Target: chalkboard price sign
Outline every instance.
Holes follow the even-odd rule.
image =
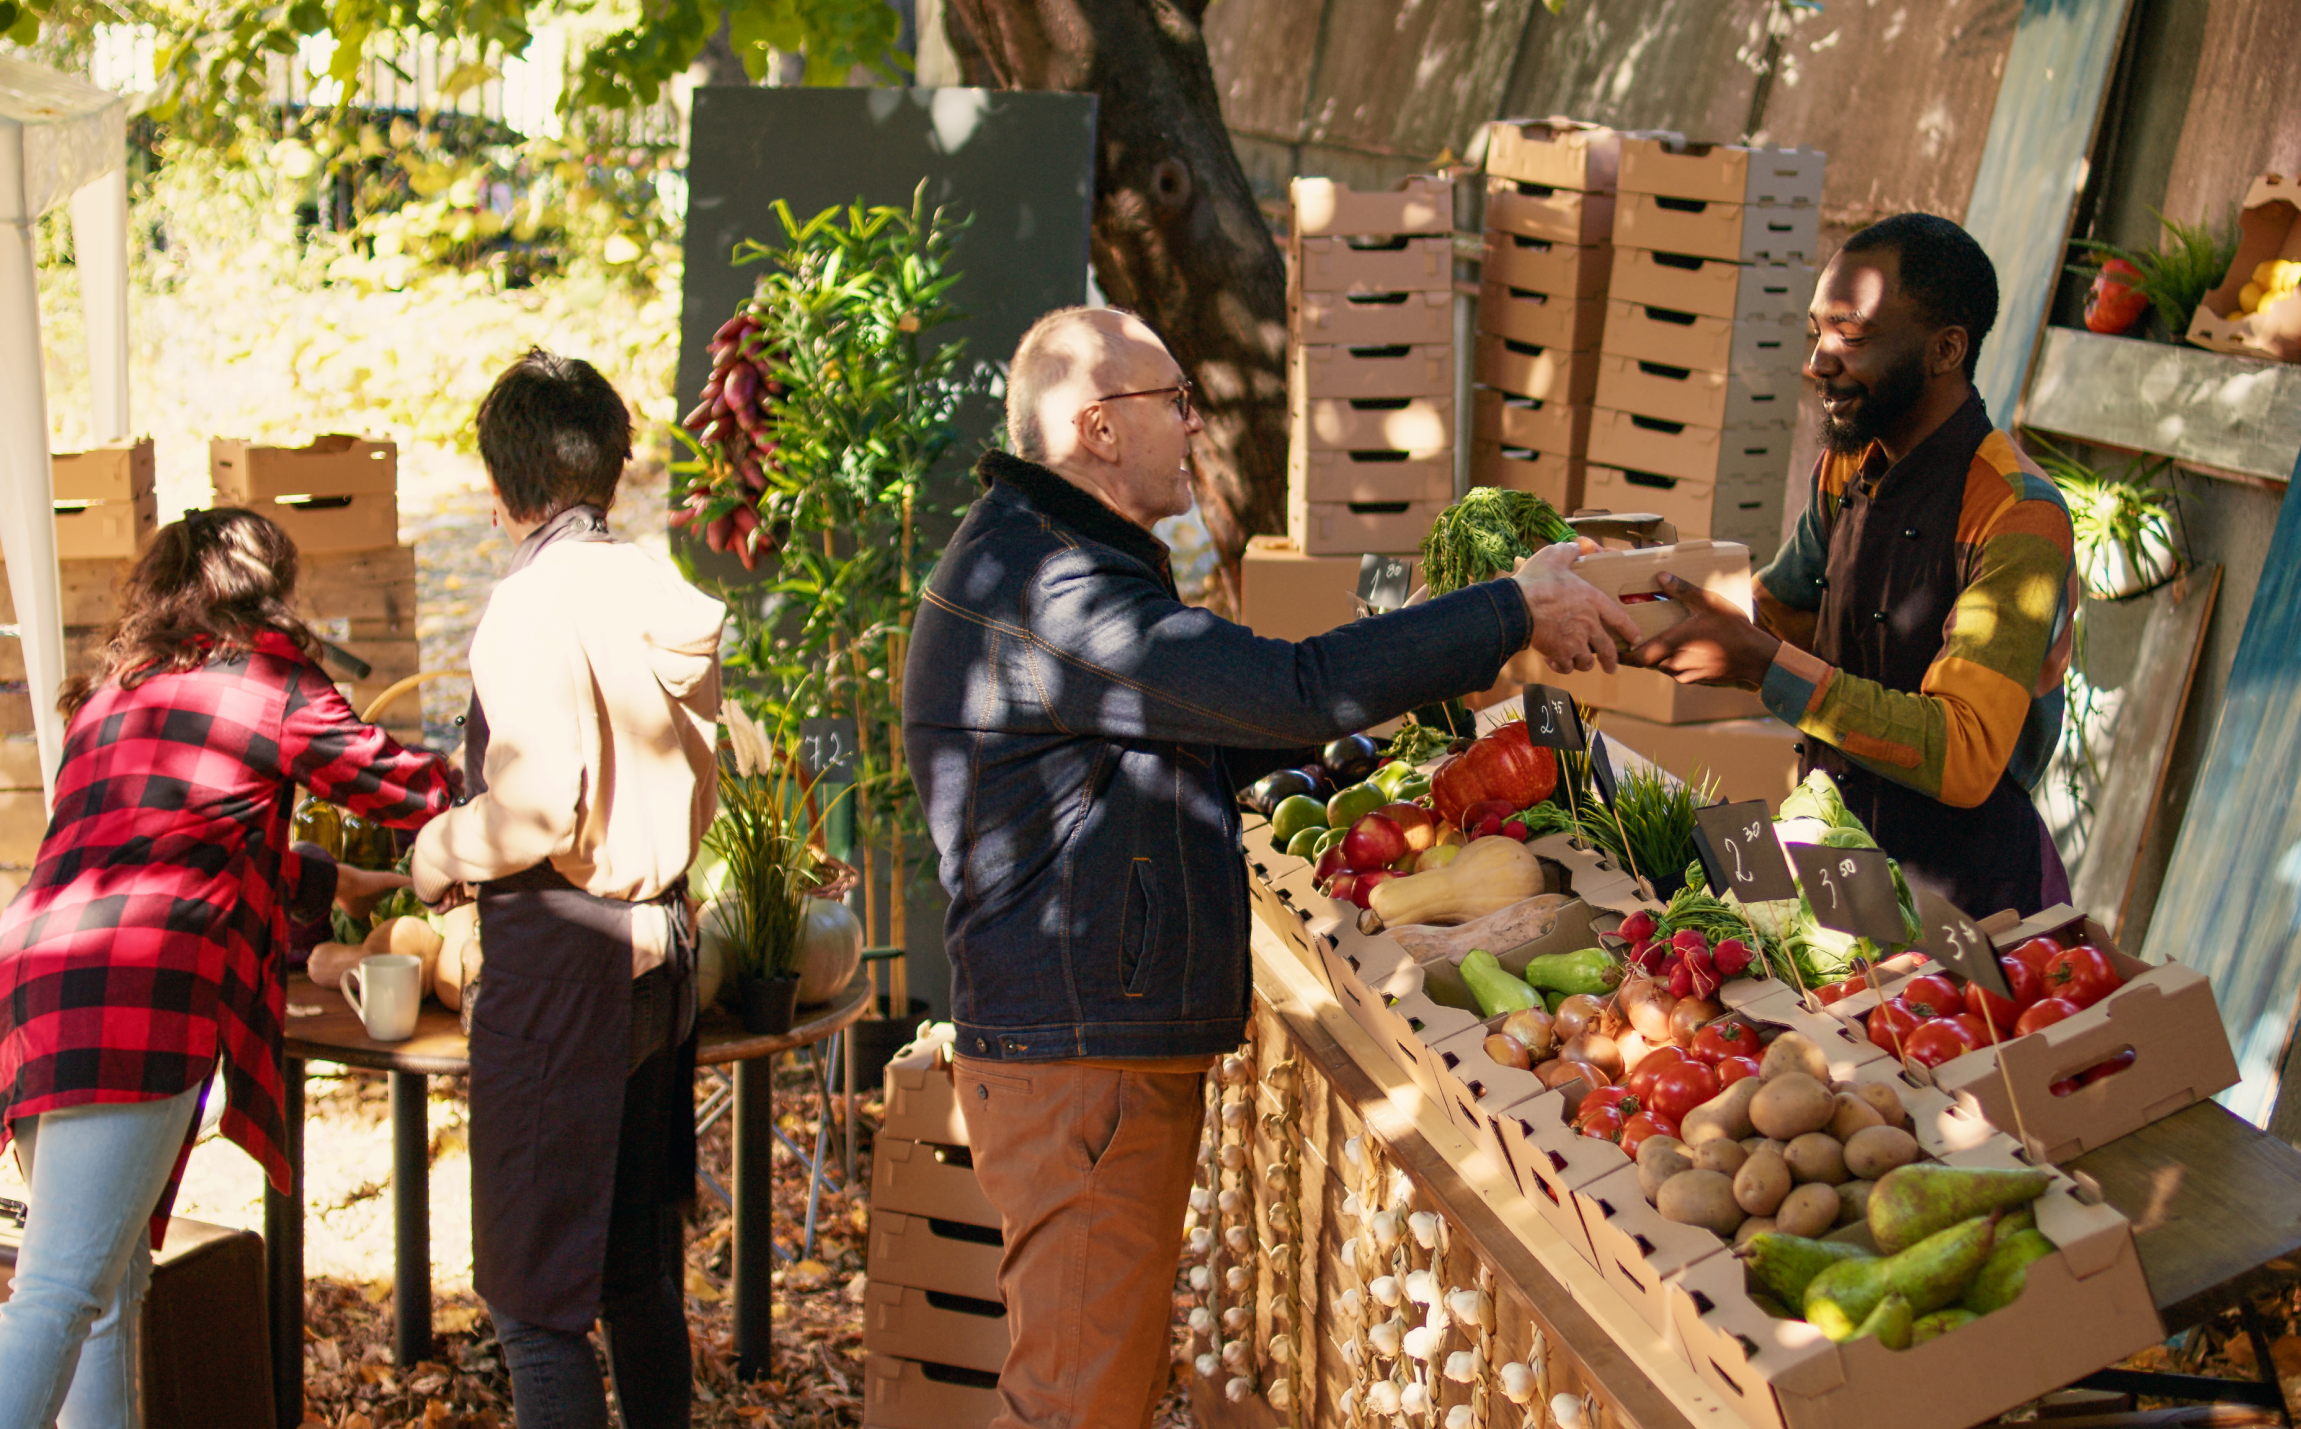
[[[1533,746],[1570,751],[1581,750],[1587,746],[1587,736],[1572,694],[1559,688],[1536,684],[1526,686],[1523,693],[1523,707],[1529,740]]]
[[[1964,913],[1931,889],[1918,887],[1913,890],[1924,929],[1921,945],[1936,961],[1993,994],[2010,1001],[2013,994],[1991,939]]]
[[[1882,850],[1840,848],[1803,844],[1790,846],[1790,855],[1817,922],[1827,928],[1882,944],[1902,944],[1908,937],[1887,856]]]
[[[1616,778],[1602,734],[1592,731],[1589,735],[1589,752],[1591,775],[1603,800],[1611,807],[1618,803]]]
[[[1357,595],[1376,613],[1398,610],[1403,607],[1411,590],[1413,563],[1410,557],[1369,553],[1363,556],[1357,584]]]
[[[853,719],[845,717],[824,717],[802,719],[798,748],[800,763],[811,779],[829,778],[844,783],[853,779],[853,755],[857,740]]]
[[[1765,803],[1761,799],[1737,803],[1723,803],[1696,810],[1696,844],[1713,891],[1730,891],[1744,903],[1794,899],[1797,893]]]

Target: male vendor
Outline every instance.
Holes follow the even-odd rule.
[[[1670,592],[1694,613],[1629,656],[1685,682],[1756,686],[1774,714],[1803,733],[1804,768],[1826,770],[1884,849],[1975,917],[2011,907],[2026,915],[2067,896],[2067,876],[2029,796],[2058,740],[2076,586],[2070,516],[2056,488],[1991,421],[1972,383],[1980,346],[1996,316],[1999,289],[1990,259],[1966,232],[1945,218],[1907,212],[1857,232],[1823,272],[1810,310],[1807,376],[1821,386],[1823,447],[1810,502],[1787,545],[1757,579],[1757,625],[1726,602],[1666,577]]]

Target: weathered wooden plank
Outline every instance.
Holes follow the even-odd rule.
[[[2150,597],[2153,605],[2114,734],[2109,777],[2098,800],[2082,863],[2073,878],[2073,902],[2107,925],[2122,943],[2135,874],[2151,825],[2160,809],[2165,780],[2221,580],[2222,567],[2210,563]]]
[[[2294,55],[2301,50],[2301,7],[2284,0],[2212,0],[2207,13],[2196,75],[2163,203],[2164,213],[2181,221],[2211,220],[2217,227],[2257,174],[2301,172],[2301,108],[2293,104]]]
[[[1289,144],[1300,140],[1314,64],[1308,60],[1316,52],[1325,0],[1225,0],[1207,9],[1202,29],[1226,125],[1234,130]]]
[[[2096,334],[2073,328],[2047,327],[2021,424],[2065,437],[2172,458],[2217,470],[2284,480],[2301,456],[2301,365],[2241,358],[2194,348]]]
[[[1533,0],[1482,0],[1475,4],[1432,4],[1425,0],[1329,0],[1325,31],[1307,100],[1305,138],[1405,155],[1463,154],[1477,128],[1498,113]]]
[[[1673,129],[1702,140],[1730,140],[1742,134],[1772,0],[1608,0],[1601,4],[1569,4],[1557,15],[1540,8],[1531,13],[1502,109],[1506,114],[1532,116],[1560,114],[1621,127]]]
[[[2017,407],[2064,258],[2076,196],[2083,183],[2113,62],[2126,27],[2130,0],[2026,0],[2008,53],[1964,225],[1995,262],[2001,304],[1995,328],[1981,350],[1976,383],[1990,412],[2001,421]]]

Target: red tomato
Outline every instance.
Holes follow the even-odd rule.
[[[1867,1016],[1868,1039],[1875,1045],[1891,1053],[1896,1053],[1922,1019],[1899,997],[1889,998]]]
[[[2122,979],[2104,952],[2088,944],[2079,944],[2063,951],[2048,962],[2045,972],[2045,985],[2051,995],[2072,1001],[2082,1008],[2091,1006],[2122,985]]]
[[[1729,1088],[1740,1080],[1760,1074],[1761,1064],[1759,1058],[1747,1056],[1731,1056],[1720,1061],[1715,1068],[1721,1090]]]
[[[1617,1107],[1600,1107],[1590,1116],[1578,1119],[1577,1127],[1583,1136],[1617,1142],[1624,1131],[1626,1119]]]
[[[2136,1053],[2131,1047],[2080,1072],[2075,1079],[2080,1086],[2089,1086],[2132,1066],[2136,1059]]]
[[[1974,1049],[1969,1033],[1950,1019],[1942,1018],[1920,1023],[1909,1035],[1904,1045],[1907,1058],[1929,1067],[1935,1067]]]
[[[1584,1095],[1576,1112],[1576,1125],[1580,1124],[1611,1111],[1619,1121],[1640,1108],[1626,1085],[1593,1089]]]
[[[1731,1056],[1762,1055],[1762,1046],[1753,1028],[1735,1019],[1720,1019],[1704,1026],[1696,1035],[1691,1048],[1691,1055],[1695,1060],[1715,1066]]]
[[[1643,1105],[1648,1104],[1655,1081],[1664,1071],[1687,1060],[1686,1052],[1673,1044],[1655,1047],[1642,1058],[1625,1082],[1626,1090]]]
[[[2112,258],[2104,262],[2091,286],[2084,314],[2084,323],[2090,332],[2112,335],[2127,332],[2150,306],[2150,300],[2132,285],[2143,276],[2138,268],[2124,259]]]
[[[1653,1111],[1641,1111],[1625,1120],[1617,1139],[1624,1152],[1634,1160],[1645,1140],[1654,1135],[1677,1137],[1679,1128],[1677,1121]]]
[[[1688,1061],[1665,1068],[1655,1082],[1650,1104],[1651,1109],[1675,1122],[1694,1109],[1717,1095],[1720,1089],[1719,1079],[1710,1066],[1704,1063]]]
[[[1910,978],[1899,987],[1898,996],[1920,1020],[1951,1015],[1964,1010],[1964,997],[1958,986],[1944,975],[1932,974]]]
[[[2062,1079],[2049,1084],[2049,1091],[2053,1096],[2064,1097],[2071,1095],[2079,1089],[2079,1083],[2074,1079]]]
[[[2062,950],[2062,944],[2053,937],[2041,935],[2027,940],[2004,955],[2031,966],[2043,981],[2047,963]]]
[[[1856,975],[1840,982],[1823,986],[1815,989],[1816,998],[1824,1005],[1832,1004],[1853,993],[1866,990],[1869,984],[1866,976]]]
[[[1983,1019],[1973,1014],[1960,1012],[1940,1020],[1948,1021],[1965,1032],[1970,1045],[1976,1049],[1991,1045],[1992,1040],[1990,1029]]]
[[[1977,983],[1969,983],[1965,991],[1966,1009],[1974,1015],[1987,1018],[2003,1033],[2013,1028],[2020,1014],[2044,998],[2043,978],[2035,968],[2010,956],[2001,956],[1998,960],[2014,998],[2010,1001],[1987,992]]]
[[[2026,1035],[2071,1016],[2082,1010],[2076,1003],[2060,997],[2046,997],[2022,1012],[2016,1021],[2014,1031],[2016,1035]]]

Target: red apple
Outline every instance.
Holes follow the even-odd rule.
[[[1354,870],[1369,871],[1386,868],[1411,851],[1406,834],[1395,821],[1380,812],[1366,814],[1355,822],[1340,844],[1346,864]]]
[[[1380,884],[1400,875],[1384,869],[1371,872],[1353,875],[1353,886],[1349,901],[1362,908],[1369,907],[1371,891]]]
[[[1339,903],[1357,903],[1356,888],[1359,875],[1349,872],[1344,872],[1336,875],[1331,883],[1326,886],[1327,896]]]
[[[1409,849],[1417,853],[1434,846],[1439,840],[1439,822],[1431,811],[1410,803],[1391,803],[1373,811],[1397,824],[1406,837]]]
[[[1338,875],[1349,870],[1342,845],[1338,843],[1319,856],[1314,868],[1314,884],[1323,887]]]

